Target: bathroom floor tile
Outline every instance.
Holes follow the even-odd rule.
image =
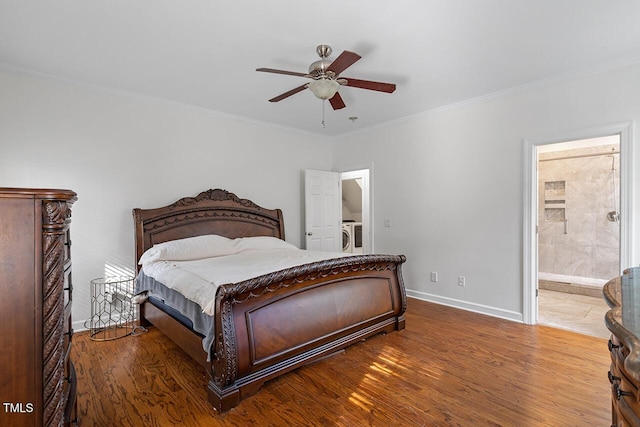
[[[606,339],[611,335],[604,324],[604,315],[610,309],[602,297],[593,297],[576,294],[572,294],[540,289],[538,301],[538,323],[540,324],[559,328]]]

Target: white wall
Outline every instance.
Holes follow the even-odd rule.
[[[73,208],[72,241],[74,296],[73,316],[76,329],[90,316],[89,283],[91,279],[121,271],[131,271],[134,265],[132,207],[149,208],[171,203],[183,196],[194,195],[210,188],[222,188],[269,208],[281,208],[284,214],[287,240],[299,246],[302,238],[303,186],[303,168],[331,170],[331,151],[329,142],[320,137],[235,119],[223,115],[142,97],[106,91],[45,78],[0,72],[0,187],[23,187],[67,188],[78,192],[78,200]]]
[[[343,171],[373,163],[374,225],[376,252],[403,253],[409,258],[403,269],[406,286],[410,295],[517,320],[522,320],[523,256],[523,138],[538,140],[590,128],[640,119],[640,64],[627,67],[555,80],[447,109],[427,113],[359,133],[347,135],[334,142],[334,169]],[[634,173],[633,229],[639,230],[640,174]],[[633,265],[640,263],[640,237],[636,231],[633,243]],[[633,137],[634,165],[640,165],[640,150],[637,132]],[[439,272],[439,283],[429,282],[430,271]],[[456,278],[461,275],[466,277],[466,287],[458,287]],[[384,228],[385,219],[390,219],[391,228]]]

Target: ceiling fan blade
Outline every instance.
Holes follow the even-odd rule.
[[[302,77],[308,77],[310,76],[306,73],[302,73],[283,70],[274,69],[268,68],[257,68],[256,71],[280,74],[297,76]]]
[[[336,76],[338,75],[357,61],[362,57],[354,52],[347,51],[343,51],[329,66],[326,70],[333,72]]]
[[[342,98],[338,92],[337,91],[333,97],[329,99],[329,101],[331,105],[334,110],[338,110],[346,107],[346,106]]]
[[[384,92],[388,93],[392,93],[396,90],[396,85],[391,83],[387,83],[356,79],[346,77],[342,78],[347,80],[346,86],[354,87],[358,88],[371,90]]]
[[[307,88],[307,84],[305,84],[300,86],[286,92],[269,100],[269,102],[277,102],[282,100],[299,92]]]

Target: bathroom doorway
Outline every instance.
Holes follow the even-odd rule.
[[[633,197],[634,191],[632,155],[633,144],[632,131],[634,122],[621,122],[594,128],[575,131],[564,135],[548,136],[536,139],[524,138],[523,179],[524,188],[523,211],[523,303],[522,319],[524,323],[533,325],[538,323],[538,221],[539,214],[538,152],[545,146],[568,141],[605,137],[614,135],[619,137],[620,152],[618,157],[619,161],[619,197],[618,201],[619,211],[619,255],[620,261],[618,273],[623,269],[631,266],[632,239]]]
[[[602,297],[602,285],[620,273],[620,134],[603,137],[577,140],[540,146],[537,151],[538,195],[538,323],[605,338],[609,335],[602,321],[608,308]]]

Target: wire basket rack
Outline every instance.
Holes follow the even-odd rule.
[[[89,320],[90,326],[90,339],[97,341],[111,340],[131,335],[135,328],[135,320],[137,316],[137,305],[131,302],[133,294],[133,277],[124,276],[104,277],[91,280],[91,316]]]

